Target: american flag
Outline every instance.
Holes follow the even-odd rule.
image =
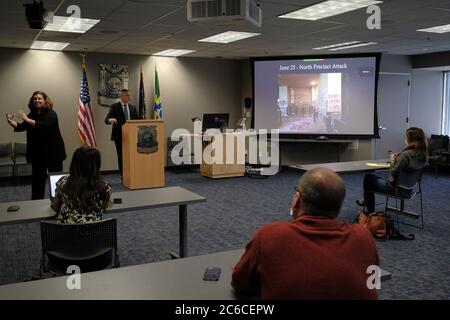
[[[81,82],[81,89],[79,101],[78,120],[78,133],[82,142],[86,145],[96,147],[96,141],[94,125],[94,121],[91,104],[90,103],[90,97],[87,77],[86,74],[86,66],[84,63],[82,67],[83,70]]]

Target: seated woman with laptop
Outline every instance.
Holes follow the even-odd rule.
[[[99,151],[95,148],[87,146],[82,146],[77,149],[73,155],[70,167],[70,174],[60,178],[56,184],[56,191],[55,196],[52,200],[52,206],[57,213],[56,221],[60,223],[88,223],[101,220],[103,211],[112,206],[110,198],[112,191],[112,186],[100,176],[101,157]]]

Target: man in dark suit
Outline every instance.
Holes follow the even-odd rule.
[[[128,120],[138,119],[138,114],[136,110],[135,106],[130,104],[130,95],[128,90],[122,88],[120,96],[120,101],[111,105],[108,113],[105,119],[105,124],[113,124],[111,136],[111,140],[115,142],[119,167],[121,177],[123,172],[122,165],[122,125]]]

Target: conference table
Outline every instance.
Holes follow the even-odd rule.
[[[73,299],[94,300],[127,299],[139,300],[143,299],[150,300],[223,300],[238,299],[231,287],[231,270],[245,250],[242,249],[234,250],[198,256],[119,268],[81,274],[80,283],[81,289],[69,290],[66,285],[70,276],[66,276],[0,286],[0,300],[32,299],[47,300],[66,300]],[[207,267],[221,267],[221,274],[218,281],[202,281],[204,272]],[[391,273],[382,270],[380,279],[383,281],[391,278]]]
[[[188,255],[187,218],[187,205],[196,203],[205,202],[206,198],[176,185],[175,187],[168,187],[149,189],[136,190],[112,193],[113,204],[112,208],[108,209],[105,213],[115,213],[127,211],[149,209],[160,207],[175,206],[179,206],[179,257],[184,257]],[[32,222],[55,219],[56,213],[50,206],[50,199],[42,199],[40,200],[34,200],[0,203],[0,225],[15,224]],[[19,206],[19,210],[9,212],[8,208],[14,206]]]
[[[387,159],[378,159],[376,160],[364,160],[344,162],[325,163],[309,164],[305,165],[301,164],[289,166],[291,168],[301,171],[305,172],[311,169],[319,167],[327,168],[337,173],[350,173],[354,172],[375,171],[383,171],[388,169],[390,165],[387,161]]]

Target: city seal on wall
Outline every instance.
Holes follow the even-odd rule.
[[[128,89],[129,74],[127,65],[111,64],[99,64],[99,72],[98,101],[100,105],[105,106],[109,106],[113,103],[117,102],[122,89]]]

